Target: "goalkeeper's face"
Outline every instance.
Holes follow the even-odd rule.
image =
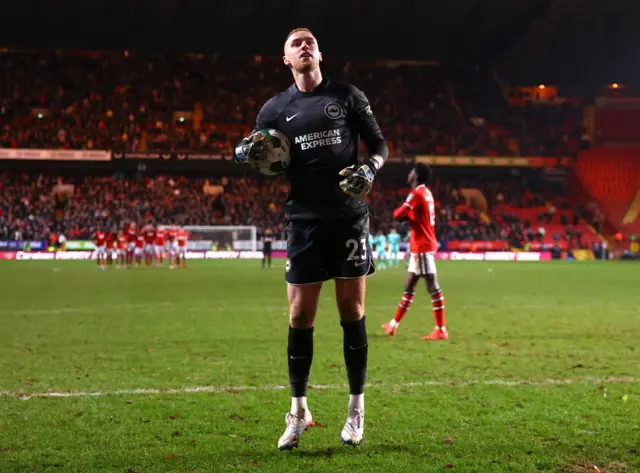
[[[285,45],[284,58],[283,58],[285,65],[300,73],[308,73],[318,68],[323,56],[319,50],[317,41],[311,33],[306,31],[300,31],[291,35],[288,39]]]

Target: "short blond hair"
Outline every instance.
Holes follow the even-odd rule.
[[[307,28],[295,28],[289,32],[285,40],[285,45],[290,37],[294,34],[298,32],[307,32],[313,36],[315,37],[311,31]]]

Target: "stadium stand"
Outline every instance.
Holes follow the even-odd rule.
[[[574,168],[577,179],[576,186],[581,186],[590,199],[594,200],[605,216],[607,227],[605,231],[611,234],[619,232],[626,236],[640,233],[640,222],[637,215],[634,211],[640,186],[640,155],[637,148],[631,147],[599,147],[580,153]]]
[[[290,84],[290,76],[279,59],[258,56],[229,58],[200,54],[172,54],[161,56],[133,52],[43,51],[7,51],[0,54],[0,65],[6,73],[0,78],[0,147],[12,149],[112,150],[115,154],[192,152],[228,156],[241,136],[248,135],[262,102]],[[444,67],[428,62],[366,61],[330,61],[325,64],[325,75],[359,84],[371,101],[394,156],[423,155],[474,156],[575,156],[584,146],[580,107],[571,102],[510,106],[508,93],[495,72],[474,66]],[[222,171],[186,175],[176,169],[163,173],[86,171],[86,175],[60,172],[29,173],[5,169],[0,182],[0,239],[45,239],[62,232],[70,239],[87,239],[98,225],[109,229],[126,222],[171,222],[182,225],[221,223],[271,228],[280,239],[285,237],[283,204],[288,188],[284,179],[264,179],[256,175],[233,177]],[[433,186],[437,202],[439,237],[443,247],[476,248],[482,241],[492,249],[558,247],[562,249],[589,247],[602,239],[592,228],[593,215],[559,187],[547,186],[533,173],[506,179],[475,172],[465,174],[456,170],[443,174]],[[582,153],[574,175],[610,218],[628,209],[608,206],[611,199],[618,203],[628,198],[633,188],[628,176],[635,171],[631,160],[620,159],[621,168],[603,171],[596,151]],[[369,198],[373,228],[387,231],[392,225],[392,210],[406,195],[404,171],[391,175],[385,170]],[[617,172],[608,180],[613,196],[596,177]]]
[[[148,222],[172,223],[179,225],[223,224],[232,225],[256,225],[261,231],[269,227],[279,239],[287,238],[283,215],[288,186],[284,178],[264,178],[255,176],[198,178],[181,176],[163,175],[140,177],[57,177],[38,175],[3,173],[0,180],[0,240],[48,240],[62,232],[68,240],[89,238],[98,226],[107,229],[117,228],[126,223],[135,222],[141,225]],[[506,187],[501,180],[488,181],[485,174],[474,181],[461,180],[463,188],[453,185],[446,179],[438,179],[432,187],[436,198],[438,236],[443,247],[463,247],[452,242],[477,242],[492,243],[489,248],[501,250],[511,247],[536,250],[557,245],[563,250],[571,248],[589,248],[599,237],[580,217],[580,209],[555,209],[552,204],[539,207],[538,202],[546,202],[543,189],[527,189],[523,192],[519,186],[526,180],[514,180]],[[409,191],[402,183],[383,177],[369,197],[373,229],[387,231],[394,225],[391,215]],[[482,199],[480,203],[469,198],[474,194]]]
[[[290,78],[280,59],[263,57],[223,58],[215,55],[189,54],[157,56],[125,52],[8,51],[0,55],[0,66],[6,74],[0,79],[0,119],[3,123],[0,146],[14,148],[108,149],[127,152],[164,151],[182,149],[229,153],[238,138],[249,131],[260,107],[270,96],[289,86]],[[430,63],[407,63],[387,61],[335,61],[325,64],[325,73],[330,77],[358,83],[370,98],[394,153],[537,156],[571,155],[577,151],[581,134],[580,110],[569,104],[548,107],[508,107],[506,92],[491,71],[475,67],[437,67]]]

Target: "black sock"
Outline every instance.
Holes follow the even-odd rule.
[[[364,386],[366,378],[368,351],[368,342],[364,315],[358,322],[341,322],[344,333],[344,355],[349,383],[350,389],[350,394],[355,395],[364,393]]]
[[[313,328],[306,329],[302,329],[290,327],[288,338],[288,362],[290,383],[291,387],[292,397],[299,397],[306,396],[308,381],[313,355]]]

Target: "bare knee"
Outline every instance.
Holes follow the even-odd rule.
[[[291,285],[288,286],[289,314],[289,322],[291,327],[298,328],[312,328],[314,325],[316,312],[317,312],[319,296],[322,284],[314,284],[310,285],[299,286]]]
[[[336,279],[336,301],[341,321],[346,322],[354,322],[359,320],[365,315],[365,296],[366,288],[365,277],[350,279]]]
[[[414,293],[415,293],[416,286],[420,278],[419,276],[413,273],[407,273],[407,276],[405,280],[404,288],[405,292]]]
[[[339,301],[338,304],[338,309],[341,321],[346,322],[354,322],[360,320],[364,315],[365,308],[364,301]]]
[[[431,293],[437,292],[440,288],[437,278],[436,274],[427,274],[425,278],[425,281],[428,292]]]

